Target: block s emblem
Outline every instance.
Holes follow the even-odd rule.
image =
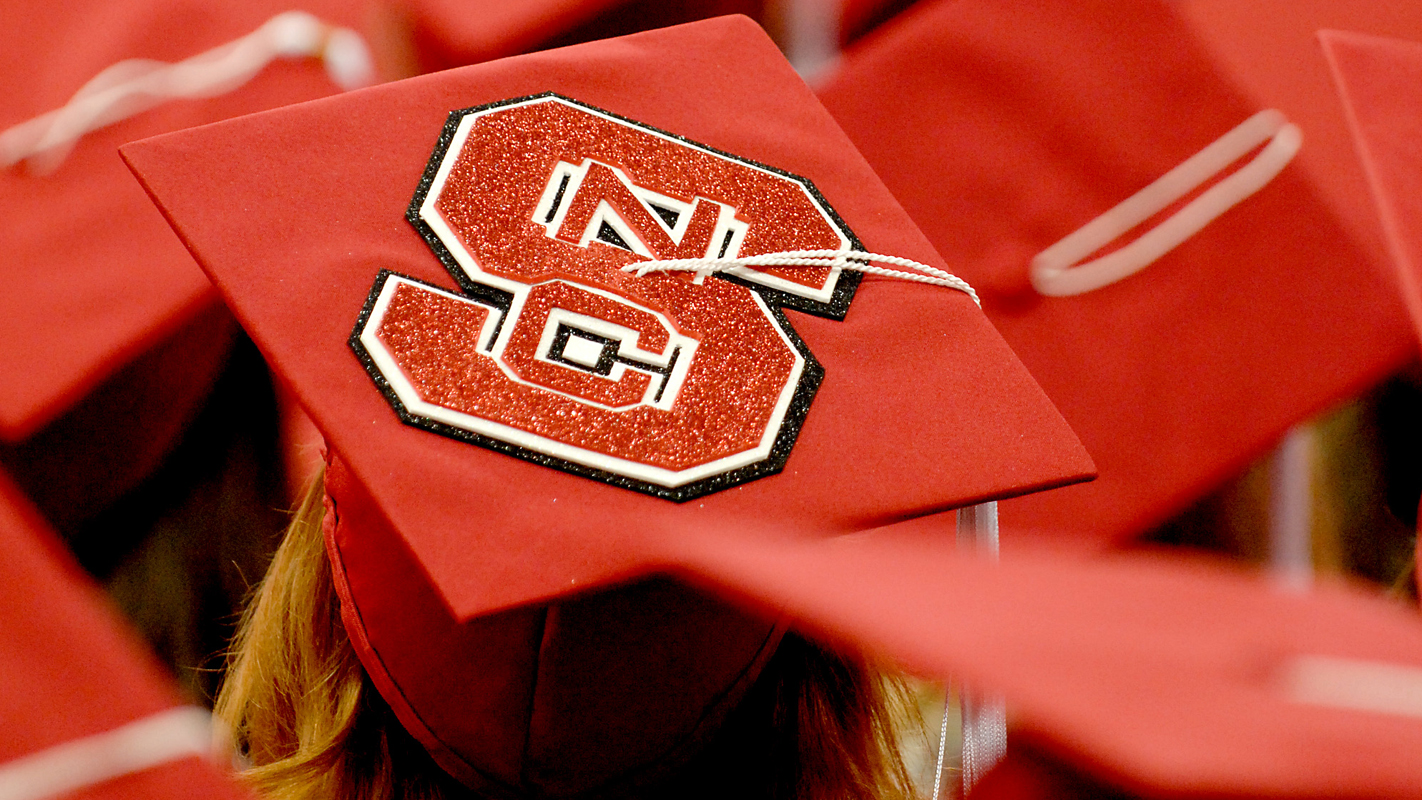
[[[824,372],[780,310],[786,307],[838,319],[848,310],[859,275],[834,269],[742,268],[710,278],[687,273],[635,276],[620,268],[651,259],[745,256],[791,250],[863,248],[808,181],[557,95],[547,94],[452,112],[407,215],[455,280],[457,292],[386,271],[379,274],[350,340],[401,419],[411,424],[558,469],[680,502],[781,470]]]

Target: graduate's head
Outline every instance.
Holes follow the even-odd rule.
[[[244,618],[217,706],[218,717],[251,767],[246,778],[270,797],[372,797],[451,798],[471,794],[490,797],[764,797],[768,798],[911,797],[913,792],[898,751],[900,734],[915,734],[917,721],[898,683],[856,655],[842,655],[671,579],[655,579],[433,632],[412,618],[411,632],[434,640],[410,644],[432,671],[444,707],[424,703],[417,711],[397,693],[405,713],[393,712],[388,693],[363,667],[342,612],[340,578],[334,577],[322,528],[333,517],[319,481],[300,508]],[[441,652],[438,641],[462,638],[459,653]]]

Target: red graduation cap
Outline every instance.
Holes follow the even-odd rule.
[[[6,555],[0,562],[0,721],[6,733],[0,740],[0,795],[9,798],[79,797],[128,798],[206,797],[239,799],[247,796],[200,758],[212,751],[205,710],[179,705],[170,681],[92,586],[6,476],[0,474],[0,543]]]
[[[1422,131],[1422,43],[1348,32],[1324,31],[1319,34],[1336,82],[1361,163],[1375,201],[1379,219],[1397,274],[1403,297],[1418,332],[1422,337],[1422,160],[1416,144]],[[1418,549],[1418,563],[1422,566],[1422,549]]]
[[[1334,75],[1359,158],[1374,198],[1379,223],[1397,271],[1404,300],[1422,337],[1422,158],[1416,150],[1417,135],[1422,132],[1422,91],[1417,80],[1422,77],[1422,43],[1339,31],[1324,31],[1318,34]]]
[[[812,633],[884,654],[921,676],[948,676],[1007,698],[1014,747],[1001,771],[978,784],[982,797],[1102,797],[1101,791],[1065,793],[1060,779],[1075,772],[1077,787],[1108,785],[1150,797],[1411,797],[1422,781],[1422,622],[1414,611],[1350,587],[1325,585],[1300,595],[1208,562],[1146,552],[1087,561],[1027,547],[996,565],[962,552],[954,543],[904,525],[823,541],[786,538],[753,526],[667,541],[677,573],[699,583],[790,614]],[[1046,770],[1035,752],[1062,766]]]
[[[655,636],[628,625],[655,603],[637,590],[587,594],[658,571],[666,542],[718,527],[768,523],[825,536],[1085,479],[1093,466],[1069,430],[966,293],[833,269],[747,268],[722,276],[625,273],[647,257],[720,256],[861,247],[933,264],[942,263],[765,35],[748,19],[731,17],[454,70],[129,145],[123,154],[241,321],[321,429],[329,445],[327,534],[347,627],[381,693],[444,767],[473,785],[530,783],[566,793],[656,759],[754,671],[778,629],[671,594],[658,602],[668,616]],[[604,697],[639,697],[632,707],[602,708]],[[583,691],[587,684],[637,687],[637,692]],[[692,669],[668,680],[667,658]],[[534,665],[545,676],[531,697]]]
[[[1013,0],[964,0],[917,5],[848,57],[820,97],[952,267],[979,290],[985,311],[1078,433],[1101,467],[1098,481],[1003,504],[1001,515],[1008,538],[1035,530],[1061,531],[1078,540],[1121,540],[1157,525],[1275,443],[1284,431],[1385,376],[1405,361],[1414,349],[1396,293],[1355,227],[1337,213],[1331,192],[1300,161],[1314,148],[1314,117],[1247,97],[1166,1],[1042,3]],[[1281,7],[1248,30],[1265,38],[1294,11]]]
[[[216,302],[210,286],[126,172],[115,150],[124,141],[335,92],[337,87],[317,60],[278,59],[238,89],[209,98],[176,100],[81,136],[63,156],[72,137],[59,131],[85,131],[91,113],[129,110],[160,94],[132,92],[111,103],[104,99],[162,65],[150,60],[179,62],[254,32],[281,8],[262,3],[201,6],[148,0],[97,5],[26,2],[9,4],[0,46],[0,68],[8,84],[0,110],[5,169],[0,172],[0,210],[7,221],[0,235],[8,283],[0,304],[0,448],[21,483],[61,525],[100,509],[151,471],[206,396],[237,331],[229,316]],[[329,21],[344,21],[342,2],[315,9]],[[39,145],[51,136],[61,159]],[[56,116],[82,86],[82,97]],[[12,164],[25,153],[35,158]]]

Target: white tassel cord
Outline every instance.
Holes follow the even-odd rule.
[[[1002,699],[997,697],[982,697],[965,691],[962,700],[962,728],[963,732],[962,755],[962,791],[965,798],[971,790],[1006,754],[1007,740],[1007,726],[1005,705]]]
[[[945,687],[944,698],[944,709],[940,729],[936,757],[936,765],[931,800],[940,800],[943,776],[946,764],[947,739],[952,705],[950,687]]]
[[[1313,429],[1306,424],[1291,429],[1281,442],[1273,457],[1270,472],[1269,527],[1270,541],[1270,569],[1279,585],[1288,590],[1298,592],[1306,591],[1313,582],[1312,543],[1313,463],[1315,452]]]
[[[966,293],[980,307],[979,296],[967,282],[946,271],[905,258],[851,250],[795,250],[740,257],[651,260],[629,264],[621,269],[641,276],[654,272],[695,272],[699,277],[715,273],[763,267],[785,267],[847,269],[873,275],[951,288]],[[899,269],[875,266],[875,263],[890,265]]]
[[[9,128],[0,134],[0,169],[24,161],[33,173],[44,174],[57,168],[82,136],[174,99],[211,97],[227,93],[245,84],[276,58],[321,58],[332,82],[344,91],[373,84],[375,80],[373,60],[364,40],[352,29],[333,27],[305,12],[291,11],[276,15],[251,34],[174,64],[145,59],[130,59],[111,65],[81,87],[65,106]]]
[[[961,687],[962,742],[962,796],[966,797],[977,782],[1005,756],[1007,744],[1007,725],[1005,704],[1002,698],[978,694],[967,687]],[[957,534],[960,547],[992,562],[999,559],[999,532],[997,503],[988,502],[957,511]]]

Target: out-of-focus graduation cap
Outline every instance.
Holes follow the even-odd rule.
[[[1033,530],[1062,532],[1077,540],[1116,541],[1148,531],[1270,448],[1286,430],[1370,385],[1404,363],[1414,350],[1392,282],[1358,227],[1338,208],[1332,164],[1306,168],[1331,134],[1314,106],[1331,102],[1316,89],[1275,110],[1273,97],[1252,98],[1173,6],[1190,4],[1142,0],[1040,4],[1015,0],[966,0],[918,4],[850,54],[819,96],[953,268],[979,290],[987,314],[1073,426],[1101,468],[1098,481],[1003,504],[1004,542]],[[1252,41],[1274,41],[1275,29],[1294,24],[1294,4],[1271,4],[1275,11],[1240,29]],[[1267,69],[1294,77],[1293,60],[1276,57]]]
[[[909,671],[926,676],[948,676],[1007,698],[1014,743],[1060,766],[1044,775],[1023,752],[1009,752],[1005,773],[979,783],[985,797],[1098,796],[1102,794],[1024,793],[1033,786],[1060,788],[1060,776],[1076,774],[1082,786],[1110,786],[1151,797],[1415,797],[1422,769],[1415,755],[1422,742],[1422,622],[1414,611],[1347,586],[1324,585],[1302,595],[1210,563],[1154,552],[1086,559],[1027,548],[995,565],[906,524],[826,541],[793,540],[750,527],[669,542],[676,571],[693,581],[787,612],[813,634],[889,656]]]
[[[1298,157],[1299,165],[1361,245],[1383,261],[1387,247],[1368,194],[1367,182],[1357,163],[1344,114],[1335,97],[1327,63],[1318,46],[1316,36],[1321,29],[1339,29],[1422,41],[1422,8],[1414,3],[1397,3],[1384,0],[1183,0],[1171,4],[1190,28],[1194,38],[1224,74],[1261,106],[1279,109],[1303,129],[1306,143]]]
[[[775,639],[769,624],[746,625],[686,597],[593,592],[643,578],[665,566],[665,542],[755,523],[827,536],[1088,478],[1093,466],[1077,440],[966,293],[833,269],[752,268],[722,277],[622,272],[647,256],[728,256],[855,247],[938,264],[935,253],[764,34],[746,18],[730,17],[459,69],[132,144],[122,152],[242,323],[321,429],[330,448],[328,534],[347,626],[380,692],[444,767],[473,785],[534,784],[562,794],[664,756],[668,741],[683,740],[748,676]],[[695,688],[675,687],[678,671],[700,676]],[[525,680],[541,659],[538,698]],[[668,680],[683,701],[665,701]],[[579,690],[592,674],[602,688]]]
[[[1418,144],[1422,139],[1422,43],[1341,31],[1322,31],[1319,36],[1333,73],[1360,160],[1375,202],[1379,220],[1404,298],[1420,338],[1422,334],[1422,152]],[[1422,546],[1418,546],[1417,563],[1422,568]]]
[[[765,4],[760,0],[692,0],[685,2],[668,3],[657,0],[526,0],[517,4],[492,0],[395,0],[391,3],[396,23],[407,27],[418,68],[424,72],[477,63],[541,49],[633,33],[718,15],[740,13],[757,17]]]
[[[125,141],[331,93],[339,89],[317,59],[279,59],[253,76],[239,73],[267,56],[292,55],[313,43],[318,55],[327,33],[313,16],[292,15],[267,23],[280,8],[267,3],[200,5],[152,0],[130,0],[98,5],[9,2],[0,43],[0,70],[6,86],[0,106],[4,171],[0,171],[0,207],[7,222],[0,234],[8,283],[0,307],[0,451],[18,481],[62,528],[102,508],[152,470],[206,397],[236,335],[236,328],[201,274],[123,167],[116,148]],[[220,94],[168,102],[106,127],[101,124],[171,95]],[[333,1],[313,10],[335,23],[346,22],[344,4]],[[206,60],[180,75],[162,68],[207,51]],[[245,47],[212,50],[245,36]]]
[[[9,478],[0,473],[0,543],[6,555],[0,562],[0,720],[5,732],[0,738],[0,796],[27,800],[54,797],[105,798],[242,798],[248,796],[201,758],[213,751],[205,710],[179,704],[170,680],[124,626],[96,588],[90,585]]]
[[[1422,43],[1341,31],[1323,31],[1318,36],[1330,63],[1345,114],[1355,140],[1356,152],[1372,192],[1379,222],[1407,305],[1422,338],[1422,153],[1418,147],[1422,134]]]

